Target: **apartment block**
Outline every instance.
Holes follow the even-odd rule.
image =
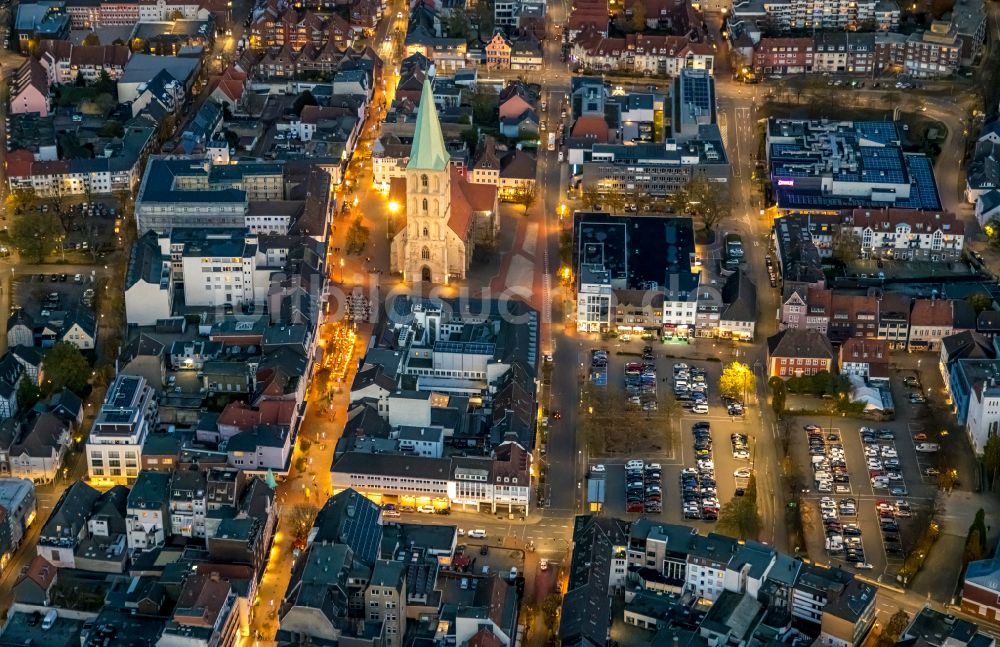
[[[122,484],[132,483],[138,476],[142,447],[147,436],[157,423],[157,401],[154,391],[142,376],[131,375],[118,375],[111,384],[104,402],[91,429],[86,446],[88,473],[91,479]]]

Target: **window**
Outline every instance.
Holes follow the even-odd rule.
[[[429,248],[425,246],[422,250],[421,252],[421,256],[422,260],[430,260],[430,252]]]
[[[428,176],[425,174],[421,176],[421,188],[425,190],[428,189],[429,184],[428,180]],[[426,206],[426,202],[425,200],[425,204]]]
[[[428,208],[428,201],[425,197],[422,201],[422,208],[423,212],[427,212]]]

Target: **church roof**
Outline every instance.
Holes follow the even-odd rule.
[[[452,168],[451,177],[451,196],[450,215],[448,224],[450,228],[464,240],[468,240],[473,220],[475,212],[491,212],[495,209],[497,197],[497,189],[494,185],[468,183],[457,168]]]
[[[433,93],[429,80],[425,79],[423,83],[422,93],[417,116],[414,136],[409,159],[406,169],[422,169],[438,171],[444,171],[449,164],[450,156],[446,148],[434,100]]]

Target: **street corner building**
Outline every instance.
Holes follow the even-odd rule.
[[[405,224],[392,240],[390,259],[391,271],[402,273],[404,280],[443,284],[452,279],[465,279],[476,244],[491,241],[499,231],[497,186],[469,183],[461,171],[450,165],[450,155],[445,145],[430,83],[424,80],[411,151],[404,178],[392,178],[390,198],[407,207]]]

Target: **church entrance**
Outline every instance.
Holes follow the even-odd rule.
[[[428,266],[424,266],[421,271],[421,280],[424,282],[431,282],[431,271]]]

